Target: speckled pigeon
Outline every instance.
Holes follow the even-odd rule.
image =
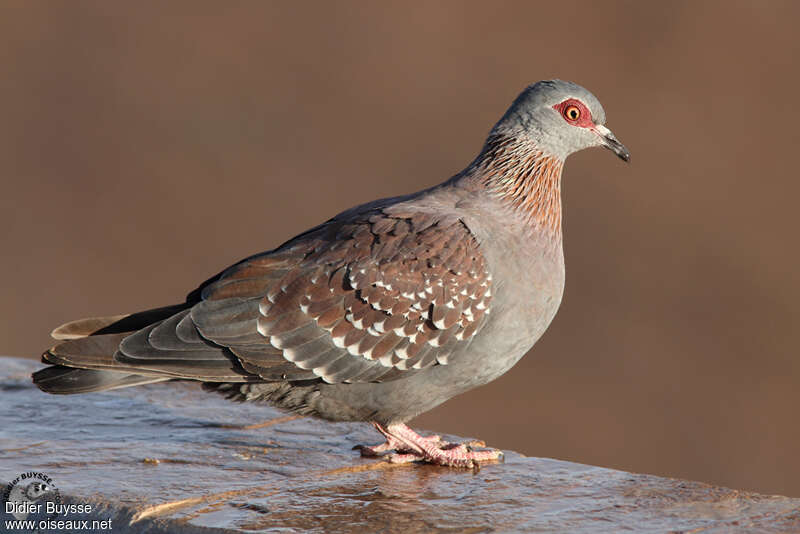
[[[563,162],[569,154],[590,147],[605,146],[627,162],[630,154],[605,125],[605,112],[596,97],[577,84],[553,79],[526,87],[491,131],[479,155],[462,171],[442,184],[409,195],[370,202],[348,210],[271,250],[242,260],[203,283],[180,304],[126,315],[72,321],[54,330],[53,337],[61,341],[42,355],[48,366],[32,375],[36,385],[46,392],[61,394],[92,392],[176,379],[194,380],[235,400],[268,402],[284,410],[334,421],[369,421],[387,439],[385,444],[359,447],[363,455],[384,455],[392,462],[420,461],[466,467],[501,456],[500,451],[444,442],[436,436],[422,437],[405,425],[408,420],[465,391],[488,382],[508,371],[534,344],[552,320],[560,304],[564,285],[560,185]]]

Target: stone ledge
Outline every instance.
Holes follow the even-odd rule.
[[[91,514],[73,515],[72,519],[112,519],[113,532],[318,532],[620,532],[800,532],[800,499],[743,492],[700,483],[625,472],[549,459],[533,458],[506,451],[505,463],[487,464],[478,472],[423,465],[396,466],[356,456],[352,444],[379,442],[379,437],[367,424],[332,424],[305,418],[291,418],[265,405],[234,404],[188,383],[159,384],[90,395],[54,396],[42,393],[30,383],[29,374],[41,364],[27,360],[0,357],[0,479],[7,482],[23,472],[36,471],[50,475],[67,503],[91,503],[96,507]]]

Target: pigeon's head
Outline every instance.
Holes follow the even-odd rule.
[[[569,155],[583,149],[598,146],[606,147],[627,162],[631,158],[628,150],[605,125],[605,113],[598,99],[589,91],[575,83],[559,80],[539,81],[528,87],[520,94],[493,130],[497,133],[526,135],[542,150],[563,160]]]

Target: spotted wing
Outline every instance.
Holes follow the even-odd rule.
[[[381,381],[397,378],[434,365],[445,365],[454,361],[485,322],[491,303],[491,277],[474,237],[460,220],[413,213],[388,215],[378,209],[354,221],[332,221],[270,253],[256,256],[234,267],[203,289],[203,301],[191,310],[191,319],[202,338],[227,348],[237,356],[243,368],[267,380],[296,380],[321,378],[330,383]]]

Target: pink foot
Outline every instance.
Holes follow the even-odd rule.
[[[372,446],[357,445],[352,448],[355,450],[360,450],[362,456],[370,456],[368,457],[382,456],[390,451],[394,450],[400,453],[411,452],[412,450],[402,441],[384,432],[382,428],[375,423],[372,424],[385,436],[387,441],[381,444]],[[427,441],[433,444],[446,443],[441,441],[441,438],[438,434],[425,437],[419,436],[420,439]]]
[[[442,442],[439,436],[422,437],[404,424],[393,424],[385,428],[374,422],[373,426],[387,438],[386,443],[371,447],[355,447],[361,449],[362,455],[369,456],[382,455],[392,449],[398,452],[388,455],[388,460],[393,463],[405,463],[419,461],[431,463],[438,465],[471,468],[479,467],[479,462],[485,461],[496,460],[502,457],[502,452],[495,449],[477,451],[472,449],[473,446],[484,446],[483,442],[472,442],[465,444]]]

